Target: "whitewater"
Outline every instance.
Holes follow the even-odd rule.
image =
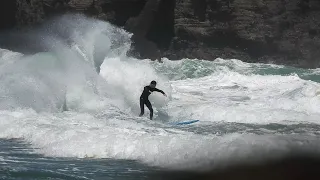
[[[157,168],[202,170],[206,167],[219,167],[240,161],[255,161],[270,159],[294,152],[319,153],[320,149],[320,69],[309,70],[270,64],[247,63],[234,59],[216,59],[211,61],[194,59],[171,60],[164,58],[160,62],[134,58],[126,55],[131,45],[131,34],[106,22],[78,15],[65,15],[51,20],[32,32],[21,35],[12,33],[9,40],[26,44],[19,50],[14,50],[4,47],[0,49],[0,130],[1,145],[0,163],[4,168],[0,169],[2,177],[11,177],[9,172],[25,172],[29,169],[34,170],[34,163],[38,168],[48,164],[57,164],[41,170],[47,172],[48,176],[73,174],[76,179],[94,179],[100,171],[91,172],[90,166],[99,164],[102,172],[110,172],[110,167],[115,169],[123,167],[130,169],[136,167],[142,172]],[[165,97],[158,93],[153,93],[150,98],[154,108],[154,119],[150,121],[148,109],[143,117],[139,117],[139,98],[144,86],[149,84],[152,79],[158,82],[157,88],[162,89],[169,97]],[[192,119],[201,120],[191,125],[175,126],[170,123]],[[133,161],[139,163],[139,166],[126,167]],[[8,38],[7,34],[0,34],[2,40]],[[18,38],[27,36],[28,42]],[[104,162],[109,168],[102,166]]]

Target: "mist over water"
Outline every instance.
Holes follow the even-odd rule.
[[[35,152],[51,157],[101,158],[136,160],[152,166],[171,168],[192,168],[204,164],[218,166],[244,159],[272,158],[295,151],[319,153],[319,138],[320,100],[319,71],[294,69],[290,67],[245,63],[239,60],[231,60],[217,59],[213,61],[193,60],[187,59],[172,61],[164,58],[162,63],[128,57],[126,53],[130,48],[130,34],[108,23],[78,15],[66,15],[50,21],[30,34],[37,37],[36,43],[42,47],[37,51],[30,40],[33,53],[23,53],[29,50],[16,51],[4,48],[0,50],[0,137],[5,139],[18,138],[30,143]],[[155,110],[154,121],[148,120],[149,112],[146,108],[145,117],[139,117],[139,97],[144,86],[152,80],[157,80],[159,89],[165,90],[168,97],[164,97],[159,93],[153,93],[150,98]],[[200,122],[186,126],[174,126],[169,123],[198,118]]]

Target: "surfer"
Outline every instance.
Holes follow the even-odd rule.
[[[166,95],[163,91],[156,88],[155,89],[156,85],[156,81],[151,81],[150,85],[144,87],[144,89],[140,97],[140,106],[141,112],[139,116],[141,117],[144,113],[144,105],[146,105],[150,112],[150,118],[152,121],[153,115],[153,109],[151,104],[148,98],[148,96],[152,93],[150,92],[156,91],[162,93],[165,97]]]

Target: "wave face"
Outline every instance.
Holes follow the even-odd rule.
[[[103,158],[137,160],[149,165],[171,168],[191,168],[207,165],[223,166],[228,163],[246,159],[254,159],[271,158],[295,151],[319,153],[320,90],[319,86],[320,70],[305,70],[282,66],[263,64],[250,64],[237,60],[218,59],[211,61],[184,59],[177,61],[163,59],[163,63],[137,59],[126,56],[131,44],[130,40],[131,34],[108,23],[78,15],[65,15],[48,22],[38,29],[28,34],[16,34],[17,38],[24,37],[35,40],[23,42],[27,44],[22,51],[0,50],[0,138],[19,138],[33,145],[34,152],[53,157]],[[167,99],[159,93],[153,93],[150,97],[155,110],[154,121],[149,121],[147,109],[144,117],[139,118],[139,98],[142,88],[152,80],[158,81],[158,88],[164,90],[168,95]],[[169,123],[188,119],[200,119],[198,123],[186,126],[173,126]],[[32,48],[33,53],[27,53],[28,48]]]

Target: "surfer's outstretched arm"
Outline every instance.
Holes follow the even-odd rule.
[[[165,91],[159,90],[161,89],[154,88],[154,90],[161,93],[166,96],[167,95],[163,92]]]

